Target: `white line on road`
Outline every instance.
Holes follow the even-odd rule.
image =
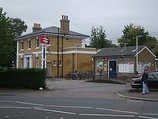
[[[157,116],[158,114],[154,113],[143,113],[143,115],[152,115],[153,117],[153,115]]]
[[[42,104],[30,103],[27,102],[15,101],[17,103],[29,105],[33,105],[40,106],[45,106]]]
[[[98,116],[102,117],[100,116],[105,117],[125,117],[130,118],[135,116],[133,115],[117,115],[103,114],[78,114],[81,116]]]
[[[138,114],[140,113],[128,111],[118,110],[116,110],[104,108],[97,108],[95,109],[102,110],[110,111],[117,112],[125,113],[134,114]]]
[[[67,106],[55,105],[47,105],[45,106],[51,107],[55,107],[68,108],[73,108],[86,109],[92,109],[94,107],[88,107],[76,106]]]
[[[16,107],[4,106],[0,106],[0,108],[5,109],[31,109],[31,107]]]
[[[59,113],[72,115],[73,115],[77,114],[72,112],[68,112],[56,110],[43,109],[39,108],[34,108],[34,109],[42,111],[54,112]]]
[[[0,102],[12,102],[14,101],[4,100],[0,100]]]
[[[143,116],[139,116],[139,118],[148,119],[158,119],[158,118],[150,117]]]

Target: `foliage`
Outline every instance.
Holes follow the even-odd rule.
[[[123,32],[123,36],[122,34],[121,38],[118,39],[118,42],[122,48],[126,43],[128,47],[129,46],[135,46],[136,44],[136,37],[139,36],[141,37],[138,37],[138,45],[146,45],[158,58],[158,42],[156,38],[149,35],[148,31],[145,31],[145,29],[143,27],[135,25],[131,23],[129,24],[131,25],[124,26]]]
[[[21,36],[23,32],[26,32],[27,28],[27,26],[24,21],[23,21],[19,18],[10,18],[13,31],[14,37],[16,37]]]
[[[0,58],[1,56],[0,61],[0,67],[4,67],[11,68],[12,66],[13,61],[16,62],[16,41],[15,43],[14,38],[20,36],[25,30],[26,32],[27,27],[25,23],[25,22],[18,18],[10,18],[6,16],[6,12],[3,12],[3,8],[0,7]]]
[[[0,8],[0,29],[1,27],[0,32],[0,67],[11,67],[13,58],[13,41],[14,37],[13,35],[13,31],[11,27],[11,22],[9,17],[6,17],[6,13],[4,12],[3,14],[3,10],[4,9]]]
[[[147,41],[147,37],[149,34],[143,27],[135,25],[131,23],[129,24],[131,25],[124,26],[123,35],[122,34],[121,38],[118,39],[118,44],[119,42],[120,46],[124,46],[122,45],[127,44],[129,46],[135,46],[136,42],[136,36],[142,36],[138,38],[141,39],[141,42],[139,42],[139,45],[144,45]]]
[[[46,70],[44,69],[35,69],[31,68],[33,69],[10,69],[6,71],[0,72],[0,88],[8,88],[25,89],[34,89],[38,90],[41,87],[46,88],[45,79],[46,81]]]
[[[90,47],[93,47],[99,49],[99,48],[103,48],[110,47],[112,43],[111,41],[106,39],[106,36],[104,28],[101,26],[99,27],[101,28],[96,28],[92,27],[91,34],[90,40],[91,39],[90,43]]]

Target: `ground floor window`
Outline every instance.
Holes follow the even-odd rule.
[[[134,73],[134,63],[133,62],[129,62],[127,63],[123,63],[119,64],[119,73]]]
[[[27,55],[25,56],[24,57],[24,68],[32,68],[32,55]]]

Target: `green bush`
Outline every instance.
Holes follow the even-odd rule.
[[[34,69],[36,68],[28,69],[13,69],[15,68],[2,72],[0,72],[0,87],[3,88],[14,88],[19,89],[23,88],[30,89],[39,89],[41,87],[46,88],[45,79],[46,81],[46,70],[44,69]]]

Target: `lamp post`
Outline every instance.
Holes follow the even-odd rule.
[[[137,36],[136,37],[136,71],[138,71],[138,38],[143,36],[141,35]]]

